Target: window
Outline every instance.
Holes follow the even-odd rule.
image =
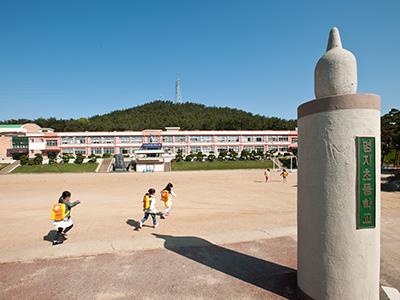
[[[114,154],[114,148],[103,148],[103,154]]]
[[[255,138],[256,142],[263,142],[263,137],[259,136],[256,136]]]
[[[141,136],[132,136],[131,141],[132,139],[132,143],[142,143],[143,140]]]
[[[47,146],[52,147],[56,146],[58,145],[58,141],[56,140],[47,140],[46,143]]]
[[[86,154],[86,150],[83,148],[75,148],[74,151],[75,155],[81,154],[85,155],[83,154]]]
[[[91,151],[91,153],[97,155],[101,155],[102,153],[102,148],[92,148]]]
[[[268,142],[274,142],[278,141],[278,136],[268,136]]]
[[[208,143],[212,142],[212,136],[201,136],[201,142]]]
[[[245,136],[243,140],[245,141],[243,142],[249,142],[249,143],[253,142],[253,137],[251,136]]]
[[[205,153],[210,153],[212,151],[212,147],[202,147],[202,152]]]
[[[120,153],[124,155],[126,155],[130,153],[129,148],[120,148]]]
[[[101,142],[101,137],[92,137],[91,139],[91,143],[94,144],[100,144]]]
[[[186,141],[185,136],[174,136],[175,142],[182,143],[184,143]]]
[[[298,143],[298,138],[292,138],[292,143]]]
[[[239,142],[239,136],[228,136],[227,139],[228,142]]]
[[[85,144],[86,142],[86,141],[85,137],[75,137],[74,140],[75,138],[75,143],[78,144]]]
[[[273,146],[268,146],[268,151],[274,151],[278,150],[278,146],[272,145]]]
[[[200,142],[201,141],[201,137],[199,136],[190,136],[190,142]]]
[[[239,152],[239,147],[235,146],[236,147],[229,147],[228,150],[230,152],[234,152],[232,151],[236,152]]]
[[[192,153],[196,153],[201,152],[201,148],[199,147],[191,147],[190,150]]]
[[[185,148],[183,147],[174,147],[174,152],[176,153],[180,152],[185,153]]]
[[[256,152],[260,153],[264,153],[264,147],[255,147]]]
[[[278,139],[280,141],[286,141],[287,143],[288,139],[288,136],[279,136]]]
[[[113,137],[103,137],[103,143],[108,144],[114,143],[115,142],[115,138]]]
[[[226,136],[218,136],[217,139],[218,142],[226,142],[227,138]]]
[[[278,150],[278,151],[283,152],[288,152],[288,147],[286,146],[280,146]]]
[[[73,148],[65,148],[67,149],[63,149],[62,153],[65,154],[73,154],[74,153]]]
[[[172,143],[173,141],[173,136],[164,136],[163,138],[163,142],[166,143]]]
[[[130,143],[130,137],[121,137],[119,138],[120,142],[121,143]]]
[[[62,137],[61,142],[61,144],[73,144],[73,142],[74,142],[72,137]]]

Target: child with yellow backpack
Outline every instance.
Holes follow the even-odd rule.
[[[57,245],[62,243],[65,238],[67,232],[72,229],[73,225],[71,218],[71,208],[81,203],[78,201],[70,202],[71,193],[68,191],[64,191],[59,199],[58,203],[53,205],[52,209],[51,218],[53,221],[53,225],[57,228],[57,232],[54,238],[52,245]]]
[[[153,228],[154,228],[158,227],[157,218],[156,220],[157,211],[155,206],[156,202],[155,194],[156,192],[154,188],[150,188],[146,194],[144,195],[143,202],[144,217],[143,218],[139,223],[139,228],[142,228],[143,224],[147,221],[148,217],[151,216],[153,221]]]
[[[161,191],[161,201],[163,201],[166,208],[166,210],[161,215],[161,219],[165,219],[166,216],[168,216],[170,211],[172,207],[172,196],[175,197],[176,197],[176,195],[173,190],[173,185],[172,183],[168,183],[166,187]]]
[[[283,169],[280,175],[283,179],[283,182],[286,182],[286,178],[290,175],[289,174],[286,170],[287,169]]]

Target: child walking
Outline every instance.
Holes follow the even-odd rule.
[[[170,211],[172,207],[172,196],[175,197],[176,197],[176,195],[173,190],[173,185],[172,183],[168,183],[166,187],[162,190],[161,195],[161,200],[163,201],[166,208],[164,212],[161,216],[161,219],[165,219],[166,216],[168,216]]]
[[[283,182],[286,182],[286,178],[287,178],[289,174],[288,173],[285,169],[283,169],[280,175],[283,179]]]
[[[143,224],[147,221],[148,217],[151,216],[153,221],[153,228],[154,228],[158,227],[157,218],[156,220],[157,211],[155,206],[156,202],[156,200],[155,195],[156,191],[154,188],[150,188],[146,194],[144,195],[143,206],[144,211],[144,215],[143,219],[139,222],[139,228],[142,228]]]
[[[266,169],[264,172],[264,174],[266,182],[267,183],[269,179],[270,175],[270,169]]]
[[[71,194],[69,191],[64,191],[60,197],[57,204],[53,206],[52,215],[52,219],[54,220],[53,225],[57,228],[57,232],[54,238],[52,245],[57,245],[63,243],[68,231],[72,229],[73,225],[71,218],[71,209],[80,203],[80,201],[70,202]]]

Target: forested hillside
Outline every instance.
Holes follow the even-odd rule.
[[[23,119],[2,121],[1,124],[14,123],[21,124],[31,122],[35,123],[43,127],[50,127],[60,132],[65,131],[97,131],[130,130],[157,129],[162,129],[168,126],[179,126],[183,130],[256,130],[267,129],[276,130],[295,129],[296,125],[296,120],[287,120],[274,117],[266,117],[246,112],[241,110],[224,107],[208,107],[204,105],[193,103],[174,103],[170,101],[155,101],[127,109],[114,111],[110,113],[102,115],[96,115],[89,118],[71,119],[41,118],[33,120]]]

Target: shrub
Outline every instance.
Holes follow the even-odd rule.
[[[225,150],[220,150],[219,153],[218,158],[225,159],[225,158],[227,155],[227,151]]]
[[[43,156],[41,154],[37,153],[33,159],[34,164],[37,165],[41,165],[43,162]]]
[[[87,162],[91,163],[95,163],[97,160],[97,156],[95,154],[91,154],[89,157],[89,161]]]
[[[105,158],[111,158],[113,155],[109,153],[104,153],[102,157]]]
[[[188,154],[185,158],[185,161],[192,161],[193,157],[193,155],[192,154]]]
[[[49,158],[49,162],[48,162],[51,166],[51,164],[55,164],[56,163],[55,158],[51,157]]]
[[[182,160],[183,160],[182,150],[178,150],[176,156],[175,155],[175,160],[178,162]]]
[[[75,160],[74,161],[75,164],[81,164],[83,162],[84,158],[84,156],[82,154],[78,154]]]
[[[66,155],[64,155],[63,154],[62,159],[64,163],[68,163],[70,159],[70,156]]]
[[[31,166],[35,165],[35,163],[33,159],[29,159],[28,161],[28,165]]]
[[[209,152],[211,153],[209,154],[207,159],[210,161],[214,161],[216,157],[213,152]]]
[[[20,164],[23,165],[27,165],[29,161],[29,159],[27,155],[22,155],[20,158]]]
[[[198,152],[196,155],[197,160],[199,161],[203,161],[203,160],[206,155],[201,152]]]

